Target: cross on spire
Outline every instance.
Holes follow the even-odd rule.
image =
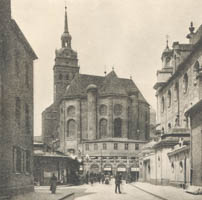
[[[67,14],[67,9],[66,0],[65,2],[65,23],[64,32],[66,33],[70,32],[68,31],[68,27]]]

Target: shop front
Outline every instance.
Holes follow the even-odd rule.
[[[103,172],[104,170],[104,174],[108,174],[112,175],[112,165],[108,164],[106,164],[105,166],[104,164]]]

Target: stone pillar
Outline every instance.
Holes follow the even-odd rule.
[[[97,98],[97,86],[92,84],[87,87],[87,96],[88,112],[88,139],[90,140],[92,140],[96,139],[97,129]]]
[[[113,100],[110,96],[109,101],[109,102],[108,106],[109,104],[108,109],[108,136],[106,136],[110,138],[114,136],[114,129],[113,114]]]
[[[129,138],[132,139],[136,139],[137,129],[139,129],[138,125],[139,121],[138,123],[139,118],[138,107],[138,98],[136,94],[134,94],[130,96],[131,100],[131,108],[130,115],[131,119],[129,119],[130,121],[130,127]]]

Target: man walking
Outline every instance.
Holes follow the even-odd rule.
[[[121,175],[120,177],[119,173],[117,173],[115,179],[115,193],[117,193],[117,187],[119,192],[120,193],[121,193],[120,189],[121,179]]]

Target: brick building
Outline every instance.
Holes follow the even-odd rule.
[[[33,190],[32,161],[33,123],[33,62],[37,57],[13,18],[11,18],[11,0],[1,0],[0,3],[0,195],[10,195]]]
[[[113,172],[119,168],[123,171],[129,170],[130,168],[134,169],[137,162],[136,154],[139,150],[139,146],[149,139],[150,119],[149,105],[133,81],[129,79],[119,78],[116,74],[114,70],[104,76],[100,76],[80,74],[78,64],[77,53],[71,49],[71,36],[69,33],[67,21],[67,13],[65,10],[65,29],[62,35],[61,40],[62,47],[56,51],[56,55],[54,69],[54,103],[44,111],[42,115],[43,121],[42,134],[45,142],[49,142],[54,138],[60,138],[60,150],[66,153],[84,156],[84,170],[91,170],[96,171],[107,170]],[[85,157],[89,157],[87,163]]]

